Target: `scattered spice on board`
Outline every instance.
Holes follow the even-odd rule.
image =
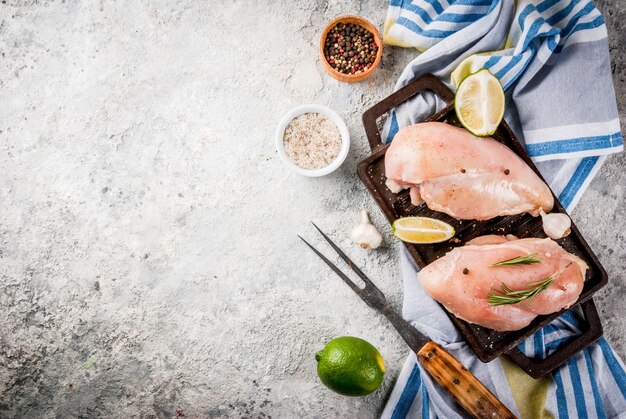
[[[328,166],[338,156],[341,149],[342,141],[341,133],[333,121],[326,117],[318,113],[311,112],[300,115],[293,119],[286,128],[283,137],[283,141],[286,154],[296,165],[302,168],[311,170],[318,169]]]
[[[324,43],[324,56],[332,68],[344,74],[358,74],[367,70],[373,65],[379,48],[372,33],[366,29],[358,25],[350,23],[347,24],[339,23],[329,31]]]

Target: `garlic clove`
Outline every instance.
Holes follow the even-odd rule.
[[[547,236],[553,239],[559,239],[565,237],[570,234],[571,230],[571,220],[567,214],[561,213],[553,213],[547,214],[542,210],[540,214],[542,218],[543,230]]]
[[[382,243],[382,236],[374,226],[370,223],[366,210],[361,210],[361,222],[353,228],[350,234],[350,239],[364,249],[374,249],[379,247]]]

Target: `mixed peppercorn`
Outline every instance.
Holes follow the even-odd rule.
[[[326,60],[333,69],[344,74],[358,74],[366,71],[373,65],[379,48],[376,42],[373,34],[366,29],[358,25],[350,23],[347,24],[339,23],[328,32],[324,45],[324,55]]]

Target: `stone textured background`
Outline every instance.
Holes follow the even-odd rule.
[[[391,92],[399,73],[416,53],[387,46],[381,68],[368,81],[355,85],[342,84],[326,75],[316,57],[319,31],[334,16],[351,13],[367,16],[381,28],[387,4],[376,0],[344,2],[340,1],[186,1],[6,1],[0,3],[0,417],[99,417],[376,417],[408,351],[404,344],[385,320],[370,310],[297,241],[296,233],[315,238],[308,220],[315,220],[336,238],[346,237],[362,207],[368,208],[377,226],[387,225],[355,174],[356,162],[369,153],[359,117],[363,110]],[[596,298],[609,340],[624,357],[626,241],[626,154],[610,157],[572,216],[609,272],[610,283]],[[347,162],[333,175],[320,179],[306,179],[288,172],[276,157],[273,132],[283,114],[296,105],[313,102],[328,105],[346,119],[354,141]],[[385,358],[389,372],[382,388],[367,398],[344,398],[325,389],[317,379],[313,354],[332,337],[355,334],[377,345]],[[398,244],[386,234],[386,247],[372,254],[354,248],[350,255],[373,277],[396,306],[400,307],[401,291],[397,269]],[[626,114],[624,52],[626,3],[599,1],[609,27],[615,86],[622,116]]]

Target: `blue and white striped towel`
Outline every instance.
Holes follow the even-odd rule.
[[[400,88],[422,74],[433,73],[453,88],[466,74],[488,67],[501,81],[507,94],[506,120],[515,132],[563,205],[571,211],[607,156],[623,149],[618,116],[611,77],[606,28],[602,16],[591,1],[581,0],[412,0],[391,0],[384,32],[384,41],[389,44],[416,48],[422,52],[404,71],[395,88]],[[426,295],[415,279],[416,269],[407,254],[403,254],[404,300],[403,315],[421,331],[448,349],[518,416],[571,418],[602,417],[626,417],[626,374],[623,364],[604,339],[581,352],[553,374],[540,380],[532,380],[503,357],[486,364],[481,363],[466,345],[439,305]],[[414,354],[410,353],[382,415],[386,418],[423,417],[457,418],[466,416],[450,398],[416,363]],[[545,356],[577,332],[580,314],[572,309],[519,346],[530,357]],[[383,137],[390,141],[400,128],[423,120],[444,104],[427,91],[395,109],[384,126]]]
[[[506,119],[564,206],[571,212],[608,154],[624,150],[611,76],[606,27],[602,16],[590,0],[547,0],[539,1],[519,0],[516,6],[513,0],[391,0],[384,32],[384,42],[392,44],[415,47],[424,51],[405,69],[396,85],[398,90],[420,75],[432,72],[453,88],[464,76],[481,68],[487,68],[500,79],[505,89],[507,100]],[[431,94],[425,93],[407,102],[393,111],[383,130],[383,137],[390,141],[399,128],[421,121],[444,104]]]
[[[483,383],[519,418],[626,418],[626,372],[622,362],[603,338],[576,355],[552,374],[537,380],[532,379],[505,357],[500,357],[489,363],[482,363],[464,341],[441,307],[423,291],[416,279],[417,267],[407,252],[402,252],[401,265],[404,287],[403,317],[413,324],[416,328],[447,349],[459,360]],[[448,419],[468,417],[446,392],[417,364],[415,353],[410,353],[407,358],[382,414],[382,418],[443,418]],[[569,338],[580,333],[581,318],[579,310],[572,309],[522,343],[517,347],[528,356],[542,358],[550,354]]]

